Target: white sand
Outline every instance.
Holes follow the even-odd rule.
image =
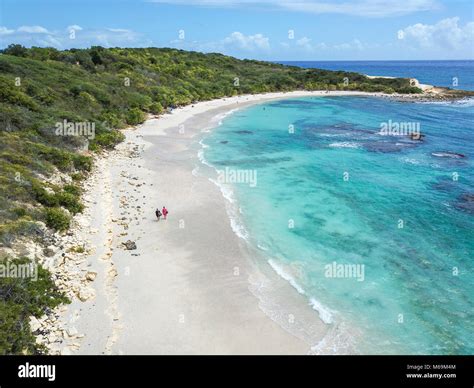
[[[178,109],[157,119],[152,119],[136,129],[125,131],[126,139],[108,158],[100,160],[88,191],[90,222],[99,231],[89,239],[96,248],[88,259],[91,267],[99,273],[93,284],[96,290],[95,300],[84,302],[74,301],[64,318],[72,321],[79,332],[85,334],[77,354],[305,354],[328,334],[328,326],[321,321],[306,299],[275,273],[265,261],[232,231],[226,208],[226,201],[219,190],[199,169],[204,168],[197,157],[202,130],[217,125],[215,117],[236,108],[283,97],[327,95],[369,95],[356,92],[293,92],[228,98],[204,102]],[[167,220],[156,221],[154,210],[164,205],[171,211]],[[136,241],[137,250],[124,250],[121,243],[127,240]]]

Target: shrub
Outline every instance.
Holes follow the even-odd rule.
[[[127,111],[126,118],[126,122],[131,125],[136,125],[142,123],[145,119],[145,115],[140,109],[136,108],[132,108]]]
[[[74,253],[83,253],[85,252],[85,248],[82,246],[76,246],[69,248],[69,250],[67,251]]]
[[[149,109],[151,113],[155,114],[159,114],[163,112],[163,106],[158,102],[156,102],[151,104]]]
[[[58,231],[63,231],[69,228],[70,223],[71,219],[69,215],[65,213],[62,209],[58,207],[52,208],[46,208],[44,213],[46,225],[51,228]]]
[[[0,355],[35,354],[45,353],[46,349],[36,344],[35,339],[31,331],[29,323],[29,317],[33,316],[37,318],[41,317],[46,311],[55,307],[62,303],[68,303],[70,302],[57,288],[52,280],[48,271],[38,264],[36,268],[37,277],[36,281],[33,277],[0,277]],[[1,258],[0,264],[6,265],[8,260],[13,264],[28,264],[31,262],[26,258],[22,258],[14,260],[7,258]]]
[[[100,119],[103,124],[108,128],[111,129],[115,129],[120,127],[122,123],[115,113],[109,112],[105,112],[101,115]]]
[[[71,174],[71,177],[73,181],[78,182],[79,182],[85,179],[85,177],[83,173],[79,172]]]
[[[82,191],[80,187],[77,186],[72,184],[68,184],[63,187],[63,190],[64,192],[72,194],[78,197],[79,197]]]
[[[91,171],[93,162],[92,163],[92,158],[88,156],[78,154],[73,156],[73,163],[74,167],[78,170],[85,171]]]
[[[45,206],[49,207],[53,207],[58,205],[58,199],[55,194],[49,193],[44,187],[38,180],[34,180],[32,183],[31,188],[33,192],[35,199],[40,203]]]
[[[83,211],[84,207],[82,203],[80,203],[79,198],[77,195],[72,194],[68,192],[63,192],[58,194],[57,195],[57,196],[59,204],[68,210],[73,214],[75,214]]]
[[[11,221],[5,224],[0,224],[0,241],[8,247],[14,241],[17,236],[27,236],[31,238],[36,235],[40,234],[40,228],[38,224],[28,219],[22,219],[22,218],[15,221]]]
[[[21,207],[17,207],[17,208],[12,209],[12,213],[16,215],[15,216],[19,218],[23,217],[27,215],[27,213],[26,209]]]
[[[10,44],[6,49],[2,50],[3,54],[16,56],[21,57],[27,57],[28,55],[28,50],[23,46],[19,44]]]
[[[109,131],[104,131],[96,135],[93,141],[91,141],[89,148],[92,152],[101,148],[112,148],[124,139],[124,135],[120,132],[115,130]]]
[[[39,149],[41,155],[48,161],[52,163],[61,170],[66,170],[70,169],[72,163],[73,155],[75,155],[70,152],[66,151],[53,147],[43,146]]]

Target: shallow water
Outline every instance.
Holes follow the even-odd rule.
[[[221,172],[212,178],[233,202],[235,210],[232,214],[234,230],[264,254],[278,272],[302,292],[327,324],[336,328],[356,328],[360,335],[356,340],[357,352],[375,354],[474,354],[474,270],[473,253],[474,208],[473,204],[474,182],[474,136],[473,129],[474,107],[470,102],[438,104],[406,103],[368,97],[310,97],[275,101],[239,110],[222,120],[222,124],[204,138],[203,158]],[[388,122],[418,125],[424,137],[419,141],[397,134],[381,135],[381,125]]]

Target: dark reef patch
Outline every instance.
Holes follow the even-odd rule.
[[[253,132],[248,130],[238,130],[233,132],[236,132],[234,133],[241,134],[253,134]]]
[[[455,205],[456,208],[460,210],[464,211],[470,214],[474,215],[474,193],[465,193],[459,197],[457,202]]]

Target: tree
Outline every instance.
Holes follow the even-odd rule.
[[[10,44],[7,48],[3,50],[3,54],[11,55],[19,57],[27,57],[28,55],[28,50],[23,46],[19,44]]]

